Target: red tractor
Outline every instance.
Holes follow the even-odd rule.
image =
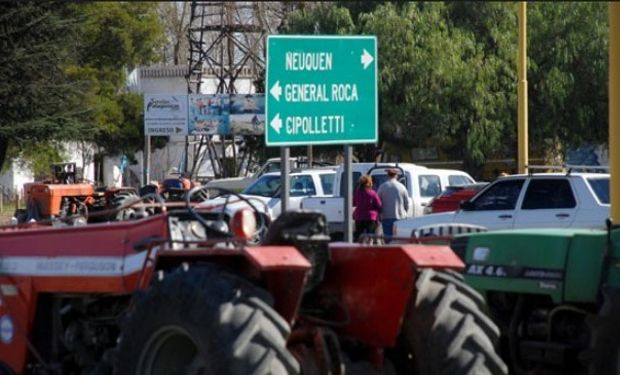
[[[345,374],[505,374],[507,368],[495,351],[499,331],[485,313],[482,297],[464,284],[458,272],[464,264],[448,247],[416,244],[380,246],[342,243],[330,244],[324,216],[314,212],[287,212],[272,223],[262,245],[248,247],[243,239],[251,238],[256,228],[256,212],[238,211],[232,219],[224,218],[225,207],[211,208],[192,204],[188,194],[186,209],[171,209],[138,219],[80,226],[20,228],[6,227],[0,231],[0,374]],[[189,193],[200,192],[200,186]]]

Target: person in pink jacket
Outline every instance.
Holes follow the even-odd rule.
[[[361,235],[366,233],[371,234],[375,234],[378,226],[378,221],[382,206],[381,200],[377,194],[372,188],[372,178],[368,175],[364,175],[360,177],[358,185],[353,195],[353,205],[355,209],[353,213],[353,218],[355,222],[355,238],[358,242]]]

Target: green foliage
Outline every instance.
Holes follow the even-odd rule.
[[[0,101],[2,108],[0,119],[0,166],[4,163],[8,150],[11,158],[30,150],[36,141],[41,149],[57,147],[45,143],[56,140],[84,140],[97,143],[103,150],[110,152],[132,151],[140,147],[137,134],[142,131],[142,113],[141,98],[124,93],[127,71],[138,65],[158,60],[157,52],[164,41],[162,28],[157,15],[155,3],[113,2],[97,3],[9,2],[0,4],[0,43],[3,53],[0,57]]]
[[[292,13],[288,19],[288,33],[311,34],[347,34],[356,33],[377,35],[379,56],[380,141],[401,146],[405,150],[417,147],[435,147],[446,158],[464,160],[469,170],[476,172],[488,158],[510,158],[516,155],[517,65],[517,3],[453,2],[391,3],[348,1],[338,2],[305,7]],[[537,2],[528,6],[529,104],[530,155],[542,155],[586,143],[601,143],[607,140],[607,5],[603,3],[553,3]]]
[[[79,25],[80,34],[77,63],[71,70],[73,76],[77,81],[88,82],[89,89],[83,93],[87,107],[91,110],[91,115],[84,120],[95,124],[93,131],[84,134],[82,139],[95,142],[108,154],[131,152],[141,148],[143,135],[142,102],[141,96],[125,93],[123,89],[126,82],[126,72],[137,65],[151,63],[160,59],[159,51],[164,42],[163,28],[159,20],[156,3],[110,2],[96,3],[74,4],[70,7],[76,19],[80,20]]]
[[[34,174],[36,180],[42,180],[47,177],[49,177],[51,164],[62,162],[68,157],[65,150],[59,142],[35,143],[28,142],[28,143],[24,145],[21,151],[12,150],[15,154],[19,155],[20,166],[18,167],[30,169]]]
[[[517,3],[471,2],[414,2],[338,1],[326,3],[302,3],[288,16],[284,34],[372,34],[378,37],[379,57],[380,141],[400,145],[405,149],[434,147],[448,159],[463,159],[472,172],[487,159],[513,157],[516,149]],[[159,61],[164,34],[155,3],[114,2],[70,3],[60,2],[0,2],[0,110],[0,166],[7,154],[52,160],[55,154],[45,150],[51,140],[82,140],[95,142],[107,153],[130,153],[142,147],[143,127],[141,96],[125,93],[126,73],[135,66]],[[528,6],[529,102],[530,155],[540,155],[550,149],[560,150],[586,143],[601,143],[607,140],[607,71],[608,32],[607,5],[603,3],[557,3],[535,2]],[[355,147],[370,156],[374,147]]]
[[[65,18],[64,5],[55,3],[1,2],[0,7],[0,71],[0,101],[1,105],[0,128],[0,165],[3,165],[9,148],[17,150],[33,142],[44,142],[54,139],[76,137],[82,130],[82,123],[75,120],[86,111],[79,105],[84,87],[70,79],[66,69],[74,55],[74,44],[66,42],[76,38],[73,20]]]
[[[439,3],[415,3],[400,7],[390,4],[379,6],[373,13],[360,15],[362,33],[376,35],[379,43],[379,81],[381,112],[380,117],[381,139],[390,142],[404,142],[413,147],[426,147],[438,145],[451,157],[464,158],[475,166],[483,163],[486,156],[501,148],[505,127],[510,119],[510,107],[514,85],[508,70],[505,47],[498,43],[493,46],[488,45],[490,31],[484,24],[477,27],[468,18],[468,14],[459,14],[462,20],[454,20],[451,16],[455,9],[454,5]],[[497,5],[477,3],[473,6],[486,9]],[[458,21],[469,26],[460,28]],[[471,11],[470,16],[478,16],[477,12]]]
[[[563,152],[568,148],[590,143],[607,143],[608,131],[608,15],[606,3],[531,3],[528,9],[528,26],[530,30],[528,48],[529,58],[529,108],[530,148],[541,149],[550,144],[560,145]]]

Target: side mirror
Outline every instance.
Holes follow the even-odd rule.
[[[469,211],[474,209],[474,203],[468,200],[464,200],[466,201],[461,201],[459,207],[460,205],[460,209],[465,211]]]

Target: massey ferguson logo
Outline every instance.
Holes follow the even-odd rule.
[[[147,105],[147,110],[148,112],[151,108],[160,110],[175,111],[179,111],[180,109],[180,104],[171,102],[167,99],[158,99],[152,98]]]

